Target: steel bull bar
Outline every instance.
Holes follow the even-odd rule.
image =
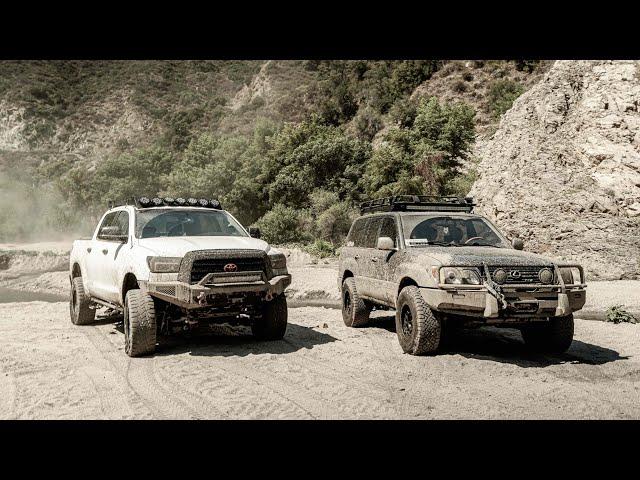
[[[564,316],[582,308],[585,302],[585,284],[578,284],[566,285],[556,264],[554,268],[559,284],[516,284],[500,285],[493,280],[487,266],[483,264],[483,285],[458,285],[442,284],[436,289],[431,288],[421,289],[426,300],[438,310],[484,317],[490,319],[497,319],[503,312],[510,310],[514,315],[529,314],[533,316]],[[536,310],[526,310],[532,307]],[[523,310],[517,309],[524,306]]]

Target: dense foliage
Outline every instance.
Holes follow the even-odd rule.
[[[365,199],[400,193],[467,194],[474,176],[466,167],[474,139],[474,109],[463,103],[444,103],[434,97],[411,100],[410,93],[441,67],[441,61],[311,61],[303,63],[304,74],[313,78],[305,92],[305,106],[298,121],[286,122],[286,118],[297,117],[287,109],[301,110],[294,100],[282,101],[277,109],[268,110],[260,96],[235,112],[239,122],[252,117],[250,128],[230,123],[230,130],[218,128],[220,119],[231,114],[218,90],[203,97],[204,82],[194,87],[198,79],[212,79],[225,67],[226,82],[246,82],[258,69],[255,63],[192,62],[184,69],[174,62],[153,64],[153,75],[123,64],[82,66],[77,64],[67,65],[75,79],[91,77],[93,87],[86,91],[74,84],[62,85],[39,77],[13,95],[25,99],[34,98],[32,115],[51,120],[73,114],[74,105],[97,92],[109,73],[122,85],[132,85],[134,102],[162,122],[164,132],[148,145],[131,146],[124,142],[108,158],[88,162],[66,157],[42,163],[33,173],[38,185],[47,185],[48,195],[57,199],[46,213],[49,223],[86,228],[103,212],[108,200],[123,200],[139,194],[214,196],[245,225],[260,225],[265,239],[273,243],[300,242],[322,254],[332,252],[343,240],[357,212],[357,203]],[[19,212],[5,213],[0,240],[24,236],[15,219]],[[515,90],[502,86],[495,102],[501,103]],[[13,76],[19,75],[21,66],[13,66]],[[134,87],[133,79],[141,79],[141,86]],[[147,87],[154,95],[144,93]]]

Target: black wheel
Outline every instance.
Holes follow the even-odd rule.
[[[533,351],[547,353],[562,353],[569,349],[573,339],[574,331],[574,319],[572,314],[567,316],[551,318],[547,323],[527,326],[521,328],[521,333],[527,348]]]
[[[263,310],[262,317],[254,321],[251,326],[254,337],[260,340],[278,340],[283,338],[286,332],[288,317],[288,310],[285,294],[280,294],[270,301],[263,304]]]
[[[86,325],[92,323],[95,318],[95,309],[91,308],[92,304],[89,297],[86,293],[84,287],[83,282],[81,277],[73,278],[70,295],[70,317],[73,324],[78,325]]]
[[[396,330],[399,342],[404,352],[416,355],[422,355],[435,352],[439,348],[441,339],[441,321],[428,306],[425,302],[418,288],[414,286],[407,286],[401,292],[398,299],[396,313]]]
[[[156,339],[157,333],[155,307],[153,298],[140,290],[137,289],[128,291],[125,298],[124,319],[125,341],[125,352],[131,357],[135,357],[153,353],[156,347]]]
[[[342,314],[345,325],[352,327],[362,327],[368,323],[371,309],[371,304],[363,300],[358,294],[356,287],[355,280],[353,277],[349,277],[343,282],[342,289]]]

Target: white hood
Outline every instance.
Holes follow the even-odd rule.
[[[262,240],[250,237],[230,236],[189,236],[185,237],[161,237],[138,239],[139,246],[148,250],[150,255],[177,257],[182,257],[188,252],[196,250],[221,249],[247,249],[260,250],[268,253],[272,250],[266,242]]]

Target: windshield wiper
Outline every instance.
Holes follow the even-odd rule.
[[[433,241],[434,242],[430,241],[429,240],[428,245],[447,246],[445,247],[454,246],[456,247],[461,246],[456,244],[443,242]]]
[[[465,245],[468,246],[477,246],[486,247],[503,248],[501,247],[496,245],[488,244],[483,244],[473,243],[475,244]]]

